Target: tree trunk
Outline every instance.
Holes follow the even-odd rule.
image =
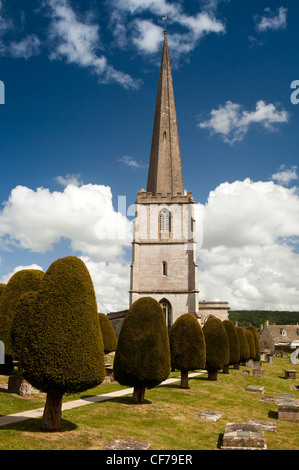
[[[223,368],[223,373],[225,374],[229,374],[229,366],[227,365],[226,364]]]
[[[136,403],[144,403],[145,387],[140,388],[136,388],[135,386],[133,393],[133,402]]]
[[[181,379],[180,388],[187,389],[189,389],[190,388],[188,382],[188,371],[186,370],[181,370]]]
[[[239,370],[240,363],[239,365],[239,363],[235,363],[233,368]]]
[[[55,393],[48,393],[47,395],[46,402],[43,415],[42,425],[41,427],[42,431],[51,432],[56,432],[61,430],[61,416],[62,400],[63,394]]]
[[[217,370],[208,370],[208,380],[215,381],[217,381]]]

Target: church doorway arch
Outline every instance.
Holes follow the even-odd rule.
[[[170,302],[166,299],[162,299],[160,302],[160,304],[162,307],[165,317],[166,321],[166,325],[168,329],[170,329],[172,322],[172,310]]]

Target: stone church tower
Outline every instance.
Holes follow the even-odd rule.
[[[136,300],[145,296],[153,297],[162,305],[166,318],[167,326],[170,327],[179,316],[186,313],[198,314],[198,299],[194,203],[192,193],[184,191],[180,151],[172,77],[167,38],[167,32],[165,31],[158,87],[147,186],[147,190],[142,189],[138,192],[135,207],[134,235],[133,240],[130,291],[130,305]]]

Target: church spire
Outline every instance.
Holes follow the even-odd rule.
[[[161,192],[163,195],[170,194],[175,197],[179,193],[184,194],[184,190],[181,161],[177,123],[172,77],[167,39],[167,32],[165,29],[163,47],[159,79],[155,113],[153,130],[151,151],[147,187],[147,192],[151,192],[154,196]]]

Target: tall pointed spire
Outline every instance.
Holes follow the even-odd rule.
[[[170,193],[175,196],[179,193],[184,194],[184,190],[181,161],[177,123],[171,68],[169,54],[167,39],[167,31],[164,31],[164,39],[159,79],[154,122],[150,160],[147,187],[147,192],[151,192],[154,196],[158,193],[165,195]]]

